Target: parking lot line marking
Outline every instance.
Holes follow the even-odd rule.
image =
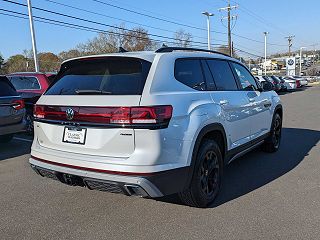
[[[17,140],[29,142],[33,142],[33,140],[29,139],[20,138],[18,137],[14,137],[15,140]]]

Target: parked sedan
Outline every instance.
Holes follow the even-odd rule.
[[[25,112],[25,105],[23,100],[18,94],[14,87],[10,82],[6,76],[0,76],[0,143],[8,142],[12,139],[14,134],[24,131],[26,123],[24,118]]]
[[[269,76],[262,76],[266,81],[271,82],[274,86],[274,91],[278,92],[281,91],[281,87],[280,80],[275,80],[271,78],[273,77]]]
[[[301,87],[303,87],[308,85],[308,82],[306,78],[305,77],[297,76],[293,76],[293,78],[300,81]]]
[[[26,107],[26,111],[27,131],[29,134],[33,133],[33,106],[37,101],[40,97],[47,89],[53,81],[55,74],[51,73],[50,74],[29,72],[31,73],[14,73],[7,76],[11,82],[15,87],[22,98],[24,99]]]
[[[284,77],[279,77],[284,80],[288,90],[295,90],[301,87],[300,81],[288,76]]]
[[[287,86],[285,85],[285,81],[281,79],[277,76],[271,76],[271,79],[275,82],[279,84],[280,84],[280,91],[287,91]]]

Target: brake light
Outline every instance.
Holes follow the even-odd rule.
[[[301,85],[299,80],[296,80],[297,89],[298,88],[301,86]]]
[[[25,104],[24,100],[20,99],[18,100],[14,100],[12,103],[12,107],[16,110],[20,110],[24,108],[25,108]]]
[[[38,105],[34,105],[33,115],[35,119],[36,118],[43,119],[45,116],[44,110],[44,106]]]
[[[34,105],[34,115],[35,119],[66,121],[87,124],[91,123],[98,124],[106,124],[111,126],[128,127],[150,127],[150,126],[162,128],[163,127],[167,127],[172,116],[172,106],[168,105],[141,107],[74,107],[56,106]],[[66,112],[71,109],[72,113],[71,116]]]

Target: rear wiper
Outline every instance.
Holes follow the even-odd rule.
[[[112,94],[112,92],[100,90],[92,90],[88,89],[90,90],[75,90],[75,93],[79,95],[108,95]]]

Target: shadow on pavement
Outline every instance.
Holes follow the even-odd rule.
[[[5,160],[11,158],[17,157],[22,155],[30,153],[31,145],[31,143],[13,139],[11,142],[5,144],[1,143],[0,144],[0,161]]]
[[[280,150],[276,153],[270,154],[259,151],[259,149],[255,150],[236,160],[225,168],[224,176],[221,191],[214,203],[211,207],[216,207],[246,194],[267,184],[289,172],[297,166],[307,156],[309,151],[320,141],[320,131],[304,129],[288,128],[283,128],[282,140]],[[164,197],[156,200],[177,204],[181,204],[176,195]]]

